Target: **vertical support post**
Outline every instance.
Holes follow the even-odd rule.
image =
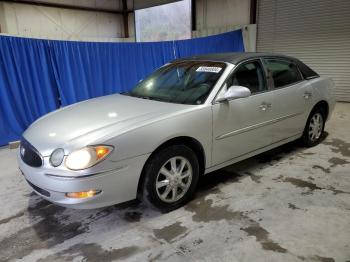
[[[191,23],[192,31],[195,31],[196,29],[196,19],[197,21],[196,16],[196,0],[191,0]]]
[[[124,36],[125,38],[129,38],[129,28],[128,13],[127,0],[122,0],[122,5],[123,7],[122,12],[123,18],[124,32]]]
[[[256,20],[257,8],[257,0],[251,0],[250,3],[250,24],[256,24]]]

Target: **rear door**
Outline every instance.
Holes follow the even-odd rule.
[[[271,129],[273,142],[281,141],[281,140],[289,138],[302,133],[306,122],[305,116],[310,103],[311,103],[312,89],[308,81],[304,80],[302,75],[298,69],[297,65],[293,61],[286,58],[265,58],[264,63],[267,73],[269,82],[273,95],[273,102],[274,106],[273,111],[273,118],[275,122]]]
[[[230,160],[271,144],[271,136],[270,123],[272,117],[271,110],[273,107],[272,101],[273,97],[272,92],[268,92],[264,70],[260,59],[255,59],[243,63],[237,66],[231,76],[229,76],[220,93],[226,91],[229,86],[236,85],[244,86],[250,89],[252,95],[248,97],[229,101],[218,102],[213,105],[213,144],[212,165],[218,165]]]

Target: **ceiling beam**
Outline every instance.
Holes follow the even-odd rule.
[[[102,8],[87,7],[83,6],[71,5],[56,3],[48,3],[37,1],[14,0],[13,0],[0,0],[0,2],[14,3],[25,4],[31,5],[48,7],[61,8],[75,10],[87,11],[98,12],[110,13],[117,14],[122,14],[126,13],[126,14],[134,12],[134,10],[129,10],[125,9],[121,10],[117,10]]]

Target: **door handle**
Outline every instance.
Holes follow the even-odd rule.
[[[271,106],[271,103],[269,103],[263,102],[259,107],[260,110],[262,111],[266,111],[266,110],[271,108],[272,104]]]
[[[304,98],[307,99],[311,98],[312,94],[311,92],[305,92],[303,95]]]

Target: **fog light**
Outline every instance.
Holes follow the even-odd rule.
[[[90,191],[75,192],[65,193],[66,197],[71,198],[88,198],[96,195],[102,192],[100,191],[102,190],[88,190]]]

